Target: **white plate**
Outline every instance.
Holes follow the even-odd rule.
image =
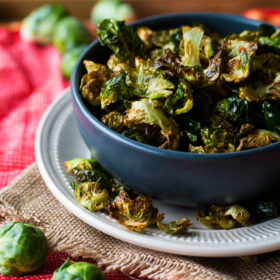
[[[159,251],[183,255],[197,256],[220,257],[238,256],[263,253],[280,249],[280,218],[274,219],[248,227],[229,230],[209,230],[200,225],[194,218],[194,209],[188,208],[175,207],[162,203],[158,201],[154,201],[154,205],[159,208],[159,211],[166,213],[166,221],[187,216],[192,220],[193,224],[189,230],[188,234],[181,236],[172,236],[164,233],[156,229],[146,229],[144,233],[140,233],[130,232],[103,213],[93,213],[82,207],[79,204],[75,199],[74,195],[69,183],[73,179],[71,175],[67,174],[64,167],[64,161],[77,157],[86,158],[90,158],[90,153],[83,142],[78,130],[72,108],[69,88],[65,93],[54,102],[48,109],[44,115],[40,123],[37,131],[35,147],[37,163],[42,176],[48,187],[53,194],[60,202],[63,205],[76,216],[95,228],[109,235],[127,242],[147,248]]]

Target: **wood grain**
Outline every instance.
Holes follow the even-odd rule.
[[[279,8],[280,4],[279,0],[204,0],[128,0],[127,2],[131,4],[134,7],[138,17],[144,17],[157,14],[181,12],[206,11],[232,13],[240,13],[250,8],[261,8],[265,7],[274,8]],[[52,0],[47,1],[41,0],[0,0],[0,21],[20,20],[35,8],[46,3],[57,2],[62,3],[69,11],[72,15],[82,19],[89,18],[90,14],[90,11],[96,0],[88,1],[90,0],[62,0],[58,1]]]

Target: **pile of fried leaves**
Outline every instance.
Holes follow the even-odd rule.
[[[84,63],[87,73],[83,75],[80,86],[80,92],[89,109],[103,124],[129,138],[147,144],[167,149],[200,153],[233,152],[267,145],[280,140],[280,30],[276,30],[270,25],[260,25],[258,31],[246,30],[239,34],[222,37],[201,25],[154,31],[146,27],[142,27],[135,30],[122,22],[111,19],[106,19],[98,25],[98,34],[101,44],[111,49],[112,53],[105,66],[85,59]]]
[[[128,230],[140,232],[149,227],[157,227],[167,233],[175,235],[184,233],[191,224],[189,218],[184,218],[172,221],[167,224],[163,223],[164,213],[159,213],[157,208],[153,207],[151,200],[132,191],[119,183],[99,165],[95,159],[84,159],[76,158],[65,163],[67,169],[76,179],[71,183],[77,201],[84,207],[93,212],[102,211],[109,213],[110,217],[116,220],[121,224],[125,226]],[[219,205],[212,205],[205,210],[202,215],[197,209],[196,216],[197,220],[207,227],[219,229],[230,229],[242,226],[247,226],[254,222],[257,222],[268,218],[272,218],[280,216],[280,196],[272,198],[262,198],[262,200],[256,200],[245,202],[240,205],[223,206]]]

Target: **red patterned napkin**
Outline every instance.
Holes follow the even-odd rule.
[[[0,28],[0,144],[0,188],[4,187],[14,179],[25,168],[35,160],[34,149],[34,140],[37,126],[42,115],[48,106],[70,83],[62,79],[60,71],[60,54],[51,46],[39,46],[35,44],[25,42],[21,40],[18,31],[9,31],[4,28]],[[61,265],[67,256],[63,254],[49,256],[44,266],[34,274],[20,278],[14,277],[10,278],[0,277],[0,280],[33,279],[31,280],[51,279],[53,271]],[[128,278],[118,273],[106,273],[107,280],[127,280]]]

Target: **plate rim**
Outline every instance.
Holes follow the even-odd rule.
[[[96,216],[80,206],[77,205],[66,196],[57,186],[48,172],[45,162],[44,154],[41,145],[41,141],[44,136],[44,128],[48,121],[49,116],[55,113],[55,109],[64,99],[69,98],[72,103],[70,90],[69,86],[49,106],[42,117],[37,128],[35,140],[35,155],[38,168],[41,175],[47,187],[58,201],[70,212],[78,218],[98,230],[117,239],[145,248],[165,253],[169,253],[186,256],[213,257],[230,257],[246,255],[259,254],[273,251],[280,250],[280,233],[277,238],[279,241],[277,245],[275,240],[265,240],[266,242],[254,244],[247,244],[246,248],[240,248],[240,246],[234,246],[230,249],[226,246],[222,246],[202,247],[202,246],[178,243],[171,243],[167,240],[158,240],[156,236],[149,235],[129,231],[124,228],[119,228],[116,226],[105,223],[100,217]]]

